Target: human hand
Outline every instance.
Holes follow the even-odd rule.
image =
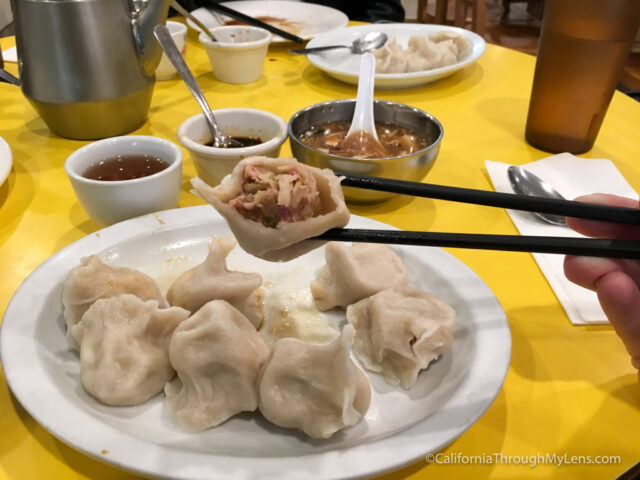
[[[640,261],[634,260],[571,256],[566,256],[564,263],[565,276],[571,281],[581,286],[597,292],[599,301],[612,326],[623,342],[632,359],[633,366],[640,370]],[[615,238],[640,241],[640,226],[628,225],[572,218],[567,218],[567,225],[574,230],[590,237]],[[591,203],[596,203],[623,207],[640,208],[640,201],[606,194],[596,194],[580,197],[575,200]]]

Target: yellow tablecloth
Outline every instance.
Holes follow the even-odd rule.
[[[612,478],[640,459],[638,436],[640,429],[640,385],[623,346],[610,327],[573,327],[530,254],[450,249],[451,253],[472,268],[492,288],[508,315],[513,340],[512,359],[504,387],[489,410],[468,431],[441,452],[440,463],[418,462],[383,478]],[[548,156],[524,142],[523,135],[535,58],[504,48],[489,45],[486,54],[475,64],[450,77],[424,87],[376,91],[376,98],[406,103],[428,111],[443,123],[445,131],[441,152],[427,180],[435,183],[483,189],[492,189],[483,164],[485,158],[520,165]],[[62,167],[67,155],[88,142],[67,140],[52,134],[17,88],[0,83],[0,135],[11,145],[15,164],[6,182],[0,188],[0,309],[3,313],[14,291],[33,269],[55,252],[99,228],[88,217],[76,199]],[[286,119],[303,107],[326,100],[355,97],[356,87],[338,82],[312,66],[303,56],[290,55],[282,46],[271,47],[261,80],[247,85],[227,85],[215,80],[205,53],[190,30],[186,58],[213,108],[252,107],[270,111]],[[0,479],[112,479],[136,477],[80,454],[45,431],[15,402],[3,377],[0,381]],[[518,234],[504,210],[425,199],[397,198],[381,205],[351,208],[352,212],[409,230]],[[610,158],[635,189],[640,191],[640,104],[616,92],[594,149],[585,157]],[[196,102],[179,79],[157,82],[147,123],[135,134],[153,135],[175,141],[177,128],[184,119],[199,112]],[[531,466],[521,465],[527,458],[548,455],[590,457],[616,455],[612,465]],[[186,185],[178,202],[181,207],[199,204]],[[184,179],[196,175],[188,152],[184,151]],[[12,38],[2,40],[3,49],[13,44]],[[7,69],[17,75],[16,65],[8,64]],[[292,154],[287,143],[281,155]]]

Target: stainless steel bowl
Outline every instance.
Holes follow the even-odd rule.
[[[306,145],[300,141],[299,137],[312,126],[332,121],[351,121],[355,106],[355,99],[345,99],[325,102],[313,105],[301,110],[292,116],[288,125],[288,132],[293,155],[298,161],[319,168],[329,168],[337,172],[349,173],[403,180],[421,181],[432,167],[438,154],[443,133],[443,128],[439,121],[429,114],[416,108],[400,103],[378,100],[374,100],[374,116],[376,121],[400,126],[425,136],[429,143],[426,148],[405,156],[376,159],[356,159],[329,154]],[[350,187],[343,187],[346,200],[355,203],[373,203],[386,200],[397,194],[364,190]]]

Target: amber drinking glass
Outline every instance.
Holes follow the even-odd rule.
[[[623,69],[640,22],[640,0],[547,0],[546,2],[525,134],[526,140],[532,145],[544,151],[582,153],[592,148]]]

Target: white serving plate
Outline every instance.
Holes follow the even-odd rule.
[[[7,178],[11,170],[13,162],[12,152],[7,142],[0,136],[0,187]]]
[[[264,16],[273,17],[287,21],[285,25],[274,22],[274,26],[307,40],[312,38],[316,35],[345,27],[349,20],[346,14],[333,8],[317,4],[292,1],[274,1],[270,0],[262,1],[243,0],[239,1],[222,2],[222,4],[254,18]],[[221,14],[219,18],[207,8],[202,7],[190,12],[208,28],[212,28],[222,25],[231,18]],[[290,41],[274,34],[272,43],[285,43]],[[187,25],[198,31],[202,31],[191,20],[187,19]]]
[[[181,432],[166,419],[161,395],[138,407],[108,407],[97,402],[81,387],[78,356],[66,343],[60,298],[62,281],[84,256],[97,253],[108,264],[137,268],[156,278],[164,290],[178,274],[203,260],[212,235],[227,236],[231,233],[222,218],[208,205],[165,211],[132,219],[95,232],[61,250],[38,267],[21,285],[8,306],[0,331],[0,358],[7,382],[19,402],[41,425],[60,440],[97,459],[146,476],[181,479],[211,478],[230,479],[333,479],[371,476],[418,460],[426,454],[441,449],[463,433],[485,412],[501,389],[509,364],[511,344],[509,328],[504,312],[492,292],[475,273],[443,249],[411,246],[393,246],[408,268],[411,284],[437,294],[457,311],[453,348],[419,375],[416,385],[409,391],[388,386],[379,375],[367,372],[372,384],[372,404],[363,421],[325,440],[314,440],[296,432],[272,426],[257,413],[246,413],[235,417],[216,428],[196,434]],[[228,258],[230,269],[256,271],[271,280],[294,270],[307,269],[309,280],[324,263],[322,247],[288,263],[269,263],[251,256],[237,247]],[[350,228],[391,228],[374,220],[352,216]]]
[[[380,23],[346,28],[318,35],[307,44],[306,48],[311,48],[332,45],[350,45],[355,39],[373,31],[386,33],[389,37],[395,37],[402,46],[406,47],[411,36],[418,35],[432,35],[444,31],[458,32],[471,42],[471,52],[457,63],[449,66],[424,71],[398,74],[375,73],[375,87],[388,89],[413,87],[423,85],[448,76],[478,60],[484,53],[486,49],[486,43],[484,39],[475,33],[461,28],[430,24],[388,24]],[[344,82],[357,85],[358,79],[360,56],[353,54],[348,49],[336,49],[330,51],[307,55],[310,62],[315,66],[335,78]]]

